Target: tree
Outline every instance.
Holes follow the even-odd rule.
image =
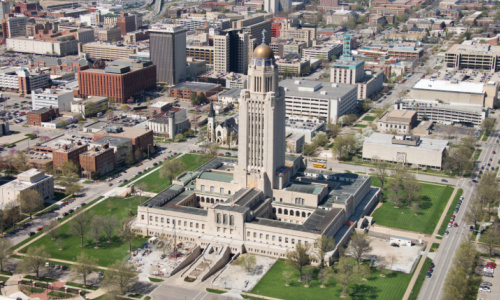
[[[60,231],[58,226],[59,224],[57,221],[53,220],[51,222],[46,225],[44,229],[46,233],[50,235],[51,239],[51,240],[55,240],[55,239],[59,233],[59,231]]]
[[[197,95],[198,104],[199,103],[206,103],[206,99],[207,101],[205,93],[201,92],[201,93]]]
[[[23,171],[28,169],[29,168],[28,163],[28,157],[24,151],[17,151],[15,154],[14,159],[14,163],[17,167],[19,170]]]
[[[124,111],[128,111],[130,109],[128,105],[126,104],[124,104],[120,106],[119,110]]]
[[[19,203],[20,211],[24,213],[28,213],[30,216],[31,219],[32,217],[32,213],[37,211],[43,208],[43,203],[44,203],[43,199],[38,192],[38,191],[30,189],[26,189],[28,190],[23,191],[19,194],[17,198],[17,202]]]
[[[403,181],[403,185],[406,196],[406,200],[408,205],[411,205],[412,202],[420,199],[421,187],[414,174],[408,173],[407,173]]]
[[[351,238],[350,247],[350,252],[352,256],[356,259],[358,265],[360,264],[362,259],[364,255],[372,251],[371,242],[368,236],[364,233],[359,233],[355,232]]]
[[[304,155],[311,156],[309,155],[314,155],[314,152],[315,154],[317,148],[317,144],[313,142],[314,143],[308,144],[304,144],[303,149],[303,150]]]
[[[192,93],[190,97],[191,104],[194,106],[200,105],[200,103],[197,97],[196,93]]]
[[[118,221],[116,217],[117,216],[112,215],[105,218],[102,218],[102,222],[101,225],[103,231],[107,238],[107,243],[111,243],[111,240],[112,236],[118,225]]]
[[[335,272],[334,277],[341,284],[342,288],[342,292],[341,297],[344,298],[347,296],[347,286],[355,279],[355,275],[356,262],[352,258],[344,257],[340,257],[339,261],[334,267]]]
[[[132,219],[130,218],[123,221],[121,227],[121,237],[128,243],[129,247],[128,253],[132,251],[132,242],[134,241],[135,237],[135,235],[132,229]]]
[[[49,255],[45,249],[45,246],[41,246],[39,247],[29,247],[26,254],[19,264],[18,266],[22,272],[27,273],[31,272],[35,273],[37,278],[40,276],[40,272],[45,263],[49,257]]]
[[[484,173],[479,181],[477,188],[477,195],[483,208],[486,206],[489,212],[491,206],[497,203],[498,199],[499,190],[498,186],[496,182],[496,172],[492,171],[489,171]]]
[[[474,199],[473,197],[472,203],[469,204],[468,209],[465,214],[465,220],[466,222],[471,224],[475,227],[478,222],[483,219],[483,211],[478,196],[476,195]]]
[[[486,134],[490,134],[490,133],[493,128],[495,123],[495,119],[489,118],[485,118],[481,124],[481,128]]]
[[[82,212],[78,214],[77,214],[70,223],[70,228],[72,232],[73,233],[79,236],[80,236],[81,243],[80,247],[82,247],[83,249],[84,244],[84,242],[83,244],[85,234],[88,227],[88,224],[90,219],[90,215]]]
[[[293,274],[292,270],[291,270],[288,268],[286,268],[282,273],[282,275],[285,280],[285,286],[288,286],[288,282],[291,277]]]
[[[103,281],[103,285],[109,290],[118,292],[122,294],[126,293],[138,280],[138,275],[134,267],[126,261],[116,261],[108,270]]]
[[[330,118],[326,126],[327,132],[330,136],[334,138],[340,133],[341,129],[341,128],[339,125],[335,124],[333,124]]]
[[[71,269],[77,276],[81,276],[83,280],[84,286],[88,285],[86,283],[88,275],[97,269],[97,260],[94,258],[90,257],[84,252],[83,252],[77,257],[76,262],[76,264],[72,265]]]
[[[177,159],[173,159],[175,160],[168,160],[164,161],[162,166],[160,170],[160,177],[163,178],[168,178],[171,183],[174,178],[185,168],[184,164],[181,160]]]
[[[323,288],[325,288],[327,283],[333,278],[334,274],[333,269],[329,267],[325,268],[322,268],[319,273],[318,276],[318,278],[321,282],[322,283],[320,287]]]
[[[91,239],[95,242],[95,244],[94,248],[98,248],[98,244],[100,239],[101,231],[101,226],[103,218],[102,218],[99,216],[95,216],[92,220],[90,224],[90,230],[89,234]]]
[[[394,172],[392,180],[387,184],[389,195],[389,200],[393,202],[397,205],[400,205],[402,201],[401,196],[402,198],[403,192],[403,183],[406,173],[406,169],[401,167],[399,167]]]
[[[184,135],[180,133],[178,134],[176,134],[174,138],[173,136],[174,141],[180,142],[184,137]]]
[[[240,260],[240,266],[246,270],[248,272],[250,272],[255,268],[256,264],[256,259],[255,255],[251,254],[248,254]]]
[[[297,270],[299,273],[299,281],[302,281],[302,272],[304,267],[310,263],[310,257],[309,252],[311,244],[298,243],[295,248],[295,250],[290,250],[286,252],[286,263]]]
[[[316,135],[313,139],[313,142],[317,145],[322,147],[328,144],[329,140],[329,139],[326,133],[321,132],[317,134]]]
[[[375,156],[372,160],[375,169],[374,174],[379,180],[381,184],[381,191],[382,189],[383,191],[386,178],[390,175],[388,173],[389,163],[386,161],[382,160]]]
[[[304,269],[304,275],[305,287],[309,287],[308,283],[312,280],[314,270],[312,266],[306,266]]]
[[[59,127],[62,128],[66,128],[68,124],[68,122],[63,120],[59,123]]]
[[[497,246],[498,241],[500,237],[499,236],[492,228],[491,228],[486,231],[486,233],[482,239],[483,244],[486,248],[487,249],[490,256],[494,256],[495,254],[495,250]]]
[[[67,160],[61,167],[60,171],[61,171],[62,176],[69,178],[78,178],[79,170],[77,165],[71,160]]]
[[[337,137],[334,142],[332,149],[333,154],[337,156],[341,160],[348,160],[360,150],[362,146],[363,142],[363,138],[360,134],[353,135],[355,134],[348,134],[342,135]]]
[[[331,236],[322,235],[316,239],[314,243],[314,249],[316,254],[320,260],[320,268],[324,268],[324,258],[327,252],[332,251],[335,247],[335,241],[333,237]]]
[[[136,161],[140,161],[141,160],[143,156],[143,151],[142,153],[141,149],[136,149],[134,153],[134,156]]]
[[[9,240],[3,238],[1,239],[0,240],[0,272],[5,270],[4,269],[4,268],[9,259],[9,258],[12,253],[11,247],[13,246],[12,242]]]
[[[77,184],[72,184],[68,186],[66,186],[65,196],[73,195],[77,195],[81,190],[82,188],[83,187]]]
[[[135,186],[135,193],[139,194],[140,198],[140,202],[143,203],[143,195],[145,191],[147,188],[147,184],[145,182],[141,182],[136,185]]]

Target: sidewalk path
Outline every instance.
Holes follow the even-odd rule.
[[[417,279],[421,271],[433,243],[440,243],[440,240],[435,238],[447,213],[449,209],[458,190],[458,187],[455,187],[454,191],[450,197],[446,206],[436,226],[432,235],[428,241],[425,249],[417,267],[414,272],[410,282],[404,295],[403,300],[408,300],[410,296]],[[415,295],[416,298],[419,295]]]

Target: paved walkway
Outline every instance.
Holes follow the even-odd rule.
[[[427,245],[420,260],[418,265],[414,272],[410,282],[404,295],[403,300],[408,300],[410,296],[417,279],[421,271],[433,243],[440,243],[441,240],[435,238],[447,213],[458,190],[456,186],[454,190],[450,197],[446,206],[432,234],[427,242]]]
[[[44,289],[46,290],[44,292],[30,295],[30,298],[38,298],[41,300],[45,300],[49,298],[48,293],[49,293],[54,290],[57,290],[65,285],[65,282],[58,281],[50,284],[48,289]]]

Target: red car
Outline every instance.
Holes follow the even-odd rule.
[[[485,265],[488,267],[496,268],[496,263],[492,262],[489,262]]]
[[[68,201],[66,201],[61,204],[65,205],[68,205]]]
[[[494,151],[491,153],[496,154],[496,152]]]
[[[36,231],[40,231],[44,229],[43,228],[45,227],[41,226],[37,228]]]
[[[455,221],[454,226],[454,227],[458,227],[458,225]]]
[[[141,162],[137,163],[140,165],[143,165],[143,163]]]
[[[453,215],[451,216],[454,218],[457,216]]]

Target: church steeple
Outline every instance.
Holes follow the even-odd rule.
[[[209,111],[208,118],[214,118],[215,116],[215,112],[213,106],[213,101],[210,101],[210,106]]]

